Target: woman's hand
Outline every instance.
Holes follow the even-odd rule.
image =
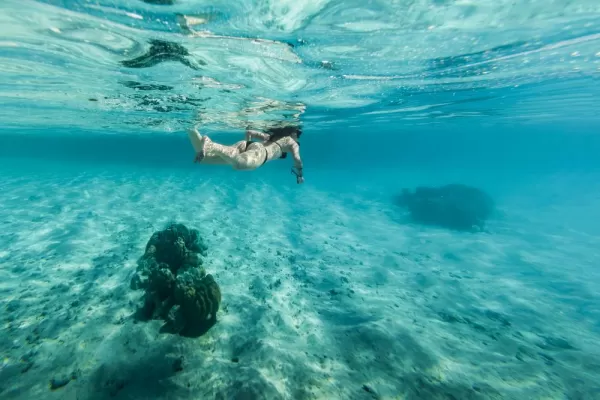
[[[296,175],[298,185],[304,182],[304,179],[302,175],[302,169],[300,168],[293,167],[291,170],[291,172],[295,175]]]

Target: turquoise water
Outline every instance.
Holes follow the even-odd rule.
[[[0,5],[0,286],[0,399],[596,399],[600,398],[600,135],[600,4],[594,1],[353,1],[309,0],[281,1],[3,0]],[[222,297],[216,323],[200,336],[165,333],[160,320],[140,321],[135,314],[144,294],[129,284],[150,236],[175,221],[197,230],[209,248],[202,265],[217,281]],[[290,157],[251,171],[191,163],[195,155],[185,130],[195,123],[216,142],[231,144],[242,139],[247,125],[263,131],[282,121],[303,125],[301,152],[306,182],[297,186]],[[404,188],[464,184],[486,192],[495,204],[482,229],[464,230],[416,221],[398,199]],[[476,200],[467,198],[445,215],[455,217],[476,210]]]

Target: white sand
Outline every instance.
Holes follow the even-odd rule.
[[[591,399],[600,397],[600,321],[597,236],[549,223],[544,209],[521,198],[504,198],[503,217],[490,223],[490,234],[467,234],[403,224],[399,211],[383,196],[369,196],[368,182],[356,183],[362,190],[327,192],[312,184],[275,186],[263,180],[268,174],[201,173],[197,171],[128,171],[106,166],[103,171],[72,172],[47,165],[43,172],[3,167],[0,188],[0,288],[1,332],[0,399],[406,399]],[[223,301],[216,325],[199,339],[158,333],[162,322],[136,323],[132,316],[143,292],[129,289],[129,279],[150,235],[172,219],[200,230],[210,249],[204,265],[221,286]],[[61,389],[50,391],[50,379],[77,376]],[[574,206],[565,202],[554,206],[554,215],[563,215]],[[184,356],[183,371],[175,371],[172,364]]]

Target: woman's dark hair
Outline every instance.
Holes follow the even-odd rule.
[[[302,135],[302,131],[301,127],[297,126],[283,126],[281,127],[276,127],[270,128],[266,131],[270,136],[270,141],[275,141],[284,137],[289,136],[295,133],[298,138]]]
[[[269,141],[272,142],[295,133],[298,138],[300,138],[302,131],[301,127],[297,126],[283,126],[281,127],[276,127],[268,129],[267,132],[270,136]],[[284,159],[287,157],[287,153],[283,152],[280,158]],[[300,144],[298,141],[298,145]]]

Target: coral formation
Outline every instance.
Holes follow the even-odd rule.
[[[202,256],[206,256],[207,248],[197,230],[191,229],[181,224],[170,224],[164,230],[155,232],[148,241],[144,255],[139,258],[137,269],[131,281],[131,289],[145,289],[144,302],[138,314],[145,319],[163,319],[166,323],[165,328],[172,333],[200,332],[204,331],[216,322],[216,316],[221,300],[220,288],[212,276],[206,273],[202,265]]]
[[[414,222],[432,225],[436,225],[452,229],[471,231],[484,229],[485,222],[493,212],[495,207],[492,198],[481,190],[476,188],[460,184],[450,184],[439,187],[417,187],[412,194],[408,189],[403,189],[402,193],[398,198],[398,203],[409,211],[410,216]]]

